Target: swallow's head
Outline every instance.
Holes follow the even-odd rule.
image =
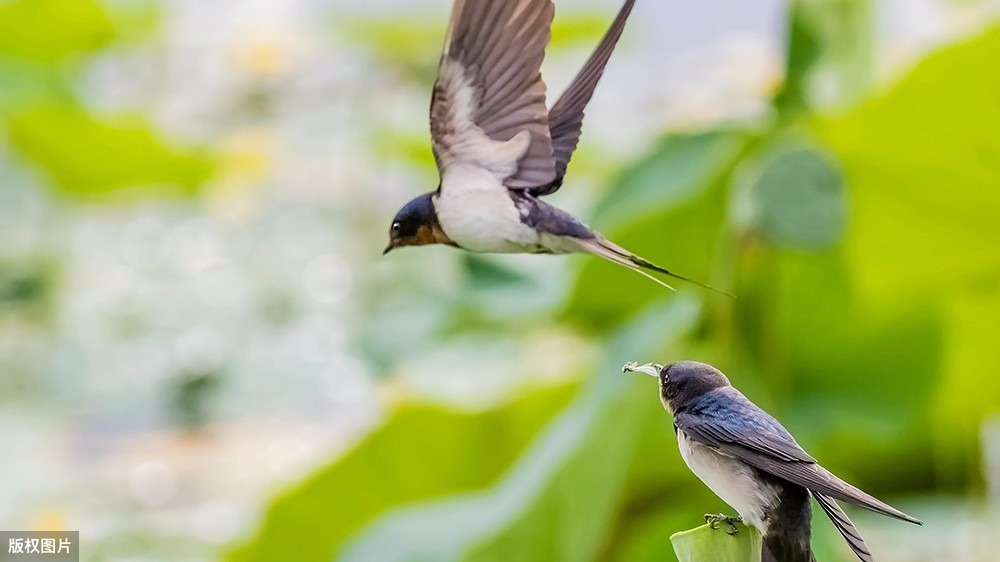
[[[626,364],[623,368],[623,372],[640,372],[658,378],[661,402],[668,411],[675,412],[689,402],[714,389],[730,385],[728,378],[719,370],[707,364],[693,361],[680,361],[663,366],[653,363],[639,366],[635,363]]]
[[[389,231],[389,243],[382,254],[387,254],[393,249],[406,246],[416,246],[432,244],[453,244],[451,240],[445,235],[438,222],[432,197],[433,193],[427,193],[412,200],[399,210],[392,222]]]

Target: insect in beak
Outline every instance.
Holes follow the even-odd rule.
[[[663,367],[662,365],[654,363],[649,363],[641,365],[635,362],[629,362],[624,365],[622,369],[624,373],[637,372],[649,375],[655,377],[659,377],[659,374]]]

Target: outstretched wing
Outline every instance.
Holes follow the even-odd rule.
[[[554,8],[550,0],[456,0],[434,88],[430,113],[433,150],[441,174],[452,165],[467,164],[489,170],[508,187],[519,190],[550,184],[556,175],[545,100],[545,86],[539,71],[549,39]]]
[[[702,405],[697,412],[678,412],[674,418],[675,425],[690,437],[723,453],[741,460],[758,469],[828,497],[862,507],[884,515],[917,524],[922,523],[842,480],[821,466],[799,446],[785,428],[775,419],[752,403],[733,387],[716,389],[702,397]]]
[[[634,0],[626,0],[615,19],[596,49],[566,91],[558,100],[549,112],[549,123],[555,159],[555,180],[550,184],[531,191],[536,195],[546,195],[557,191],[562,184],[568,165],[580,139],[585,108],[591,99],[597,85],[623,31],[634,4]]]

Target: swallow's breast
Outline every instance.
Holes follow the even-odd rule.
[[[778,500],[778,490],[768,483],[759,479],[752,467],[737,459],[720,453],[713,449],[687,437],[681,429],[677,433],[679,447],[682,458],[693,473],[721,499],[738,512],[746,524],[753,526],[766,535],[767,526],[766,513]]]
[[[524,224],[507,188],[489,171],[473,166],[456,165],[448,169],[442,180],[442,187],[434,202],[439,223],[448,237],[464,249],[477,252],[500,253],[513,253],[536,252],[540,250],[539,234],[532,228]]]

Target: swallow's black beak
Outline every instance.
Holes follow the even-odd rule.
[[[390,242],[383,251],[382,254],[383,256],[387,254],[395,248],[395,246]]]

